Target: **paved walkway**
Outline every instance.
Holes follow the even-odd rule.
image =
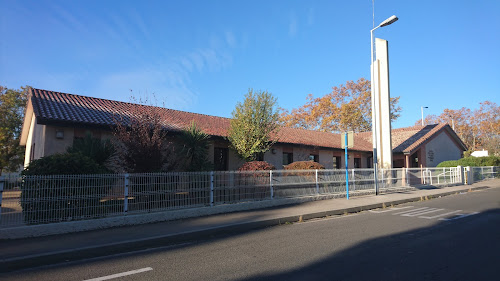
[[[258,210],[247,211],[196,218],[142,225],[130,226],[68,234],[12,240],[0,240],[0,272],[12,271],[37,266],[128,252],[155,247],[175,244],[189,241],[206,239],[212,235],[238,233],[269,226],[311,219],[356,212],[409,202],[429,199],[479,189],[500,187],[500,179],[494,179],[470,185],[414,190],[374,196],[374,195],[346,198],[323,200]]]

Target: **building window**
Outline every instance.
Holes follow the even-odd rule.
[[[354,158],[354,168],[361,168],[361,158]]]
[[[62,130],[56,130],[56,139],[64,139],[64,131]]]
[[[215,147],[214,150],[214,169],[217,171],[227,171],[228,169],[228,148],[221,148]]]
[[[341,166],[341,157],[339,156],[333,156],[333,169],[339,169],[343,168]]]
[[[314,154],[310,154],[309,157],[309,161],[319,162],[319,155]]]
[[[291,153],[283,152],[283,160],[282,164],[285,165],[287,165],[293,162],[293,153]]]
[[[30,154],[30,162],[34,160],[35,152],[35,143],[33,143],[32,146]]]

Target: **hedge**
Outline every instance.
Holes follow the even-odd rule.
[[[238,170],[239,171],[258,171],[275,170],[275,167],[271,164],[265,161],[250,161],[252,162],[247,162],[242,165]]]
[[[312,161],[297,161],[283,167],[286,170],[310,170],[321,169],[325,169],[325,167],[319,163]]]
[[[472,166],[476,167],[481,166],[500,166],[500,157],[494,156],[480,157],[476,157],[470,156],[472,157],[468,157],[457,160],[445,161],[438,164],[437,167],[449,167],[464,166],[464,167],[468,166]]]

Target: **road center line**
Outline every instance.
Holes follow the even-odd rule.
[[[112,279],[126,276],[135,274],[149,271],[154,270],[150,267],[145,267],[147,268],[143,268],[135,270],[125,272],[111,275],[101,277],[97,278],[84,280],[85,281],[99,281],[108,280]]]
[[[431,217],[427,216],[419,216],[419,218],[429,219],[433,219],[444,216],[460,212],[463,210],[457,210],[455,211],[454,211],[442,214],[436,215]]]

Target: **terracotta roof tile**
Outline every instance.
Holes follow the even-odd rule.
[[[228,129],[230,125],[230,119],[157,107],[129,103],[44,90],[36,89],[31,89],[31,98],[33,109],[40,123],[65,122],[74,124],[108,126],[114,125],[117,116],[127,120],[136,112],[154,112],[161,116],[163,125],[167,130],[178,131],[188,127],[193,120],[205,133],[214,136],[227,137]],[[341,135],[332,133],[293,128],[282,127],[277,135],[278,142],[311,146],[341,149]],[[443,128],[444,124],[438,125],[418,126],[391,130],[394,152],[403,152],[411,150],[421,144],[433,134]],[[371,132],[355,134],[355,145],[353,150],[362,151],[372,151]]]

